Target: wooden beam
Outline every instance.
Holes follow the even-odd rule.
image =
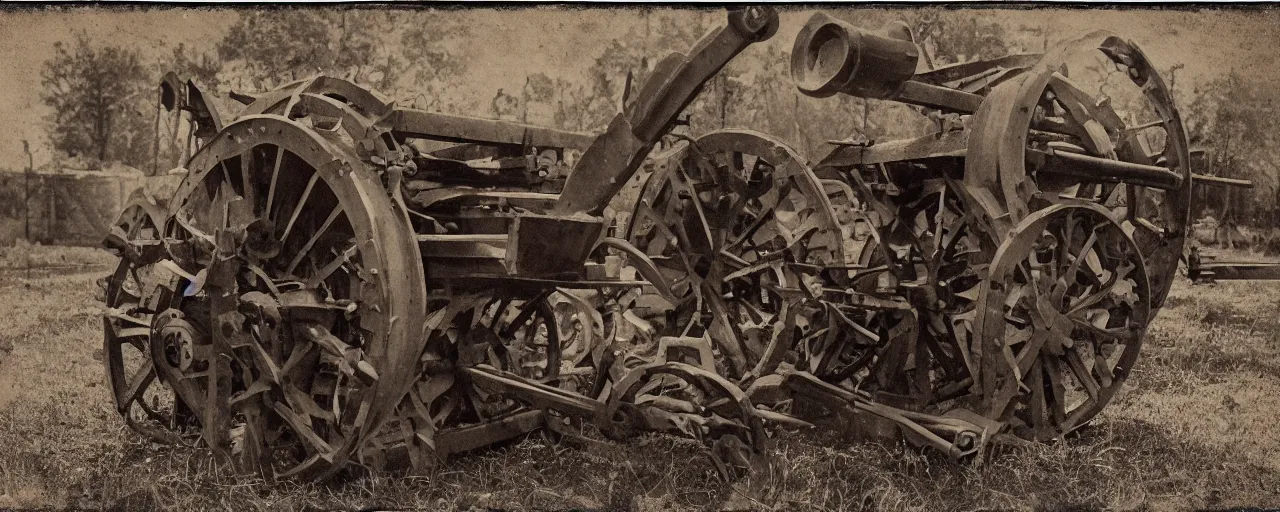
[[[941,157],[965,157],[968,131],[958,130],[939,134],[932,134],[917,138],[882,142],[866,146],[843,146],[836,149],[815,167],[844,167],[858,165],[866,165]]]
[[[975,94],[912,80],[908,80],[903,85],[903,89],[893,100],[915,105],[948,111],[971,114],[976,112],[983,100],[982,96]]]

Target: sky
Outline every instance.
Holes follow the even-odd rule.
[[[143,10],[102,7],[12,8],[0,11],[0,119],[6,127],[0,131],[0,168],[20,168],[26,165],[21,139],[31,140],[36,167],[50,159],[50,151],[44,147],[44,123],[48,110],[40,101],[40,68],[52,56],[55,41],[72,41],[76,32],[83,31],[92,39],[137,47],[149,62],[162,62],[179,43],[200,50],[211,50],[239,14],[231,9],[166,7]],[[1146,8],[1122,10],[983,9],[976,14],[1001,24],[1015,34],[1025,27],[1043,29],[1051,42],[1096,29],[1112,30],[1137,42],[1160,69],[1183,63],[1177,82],[1192,87],[1233,70],[1264,78],[1280,78],[1280,10],[1162,10]],[[515,9],[478,8],[465,12],[477,29],[475,39],[466,45],[473,56],[459,87],[488,98],[498,89],[519,90],[527,75],[541,71],[553,77],[579,77],[608,42],[626,34],[631,25],[642,19],[638,11],[624,8],[570,8],[545,6]],[[788,52],[798,30],[814,11],[785,9],[781,13],[781,28],[769,43]],[[790,80],[785,69],[773,71],[783,80]]]

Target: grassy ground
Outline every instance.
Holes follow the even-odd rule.
[[[0,273],[0,300],[6,321],[0,322],[0,508],[233,509],[238,510],[392,508],[447,509],[587,509],[676,510],[733,507],[784,510],[1179,510],[1247,506],[1280,507],[1280,429],[1273,428],[1280,401],[1280,283],[1227,283],[1191,286],[1181,279],[1148,336],[1142,359],[1127,388],[1090,428],[1062,444],[998,451],[976,464],[959,464],[907,447],[855,443],[822,433],[780,433],[771,469],[733,486],[720,483],[698,445],[657,435],[622,444],[569,447],[535,436],[508,447],[457,458],[425,477],[353,477],[323,485],[267,484],[232,479],[201,450],[154,447],[126,429],[112,411],[97,353],[102,339],[93,281],[107,271],[101,268],[32,274]]]

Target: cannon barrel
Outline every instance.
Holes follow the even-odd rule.
[[[887,36],[873,34],[824,13],[816,13],[804,26],[798,34],[791,55],[791,72],[801,92],[817,97],[825,97],[840,93],[871,99],[889,99],[901,92],[907,80],[915,74],[920,51],[907,34],[900,33]]]
[[[802,93],[816,97],[827,97],[838,93],[863,98],[892,100],[925,107],[964,113],[974,113],[982,100],[981,96],[912,79],[916,74],[920,51],[913,41],[908,27],[899,23],[889,24],[884,35],[869,32],[824,13],[817,13],[800,29],[793,47],[790,66],[793,78]]]
[[[637,170],[648,153],[678,116],[697,95],[705,83],[747,46],[770,38],[777,31],[778,19],[776,11],[766,5],[730,10],[727,24],[704,36],[688,54],[672,53],[659,62],[634,101],[612,120],[604,133],[597,137],[575,165],[554,208],[555,213],[565,215],[581,213],[597,216]]]

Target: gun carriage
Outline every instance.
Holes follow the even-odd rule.
[[[1094,33],[1041,55],[1018,55],[918,72],[919,49],[898,26],[883,36],[819,13],[803,28],[792,52],[792,72],[802,93],[820,97],[841,94],[913,105],[937,120],[937,133],[899,141],[836,141],[834,151],[812,164],[775,138],[747,130],[721,130],[653,151],[704,84],[737,54],[777,31],[777,15],[766,7],[739,8],[689,52],[662,59],[632,102],[598,136],[403,108],[345,80],[317,76],[256,96],[236,95],[245,107],[233,118],[210,107],[196,86],[169,79],[161,101],[188,114],[196,147],[177,192],[166,202],[139,195],[105,241],[122,259],[106,286],[105,360],[115,404],[129,427],[161,443],[203,442],[242,471],[276,478],[323,479],[348,466],[425,468],[446,457],[546,428],[563,433],[587,423],[614,439],[651,429],[702,439],[725,475],[747,468],[767,452],[766,422],[801,426],[851,414],[858,428],[896,431],[956,458],[976,452],[993,439],[1053,439],[1081,427],[1102,409],[1131,371],[1145,331],[1168,291],[1185,240],[1191,184],[1185,133],[1165,85],[1136,45],[1115,35]],[[1145,117],[1125,116],[1069,79],[1082,52],[1119,70],[1145,101]],[[606,205],[644,165],[652,170],[621,234],[603,215]]]

